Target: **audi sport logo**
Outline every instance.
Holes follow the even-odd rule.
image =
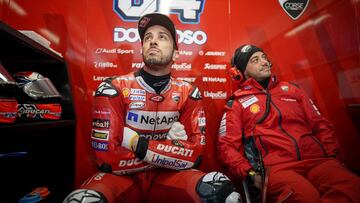
[[[160,9],[165,6],[169,9],[168,13],[176,14],[179,16],[179,20],[183,23],[198,24],[200,21],[200,15],[204,8],[205,0],[172,0],[170,4],[168,0],[114,0],[114,10],[119,16],[123,21],[136,21],[143,15],[149,13],[157,12],[161,12]]]
[[[203,31],[199,30],[195,31],[189,30],[177,30],[178,38],[178,43],[181,43],[189,45],[193,44],[202,45],[206,43],[207,39],[207,34]],[[140,38],[138,32],[136,28],[130,28],[126,29],[121,27],[115,27],[114,29],[114,33],[113,38],[114,42],[128,42],[132,43],[136,42],[141,39]]]
[[[293,20],[297,20],[304,12],[308,5],[310,0],[279,0],[279,2],[281,6],[284,10]]]

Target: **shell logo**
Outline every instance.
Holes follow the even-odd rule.
[[[260,110],[260,106],[258,104],[254,104],[250,106],[250,111],[254,114],[259,112]]]

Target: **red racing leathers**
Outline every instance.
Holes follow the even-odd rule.
[[[247,176],[247,171],[252,167],[244,156],[244,151],[238,150],[242,148],[242,136],[249,137],[254,135],[256,145],[263,157],[264,166],[269,166],[277,164],[307,159],[332,156],[336,154],[338,145],[334,136],[334,132],[332,126],[325,118],[321,116],[318,110],[302,89],[293,84],[286,82],[279,82],[275,76],[272,76],[269,83],[268,90],[264,90],[261,85],[252,78],[245,81],[235,93],[226,106],[219,132],[219,155],[222,162],[229,166],[231,172],[242,177]],[[266,110],[266,101],[268,95],[270,98],[268,115],[262,123],[258,125],[256,123],[264,114]]]
[[[99,165],[102,170],[120,175],[143,171],[158,167],[180,170],[195,167],[198,163],[205,144],[205,114],[202,107],[200,93],[198,89],[187,82],[172,79],[159,95],[149,86],[145,83],[142,77],[136,73],[129,73],[131,74],[114,78],[101,84],[95,94],[95,105],[93,113],[92,146],[96,153],[98,167]],[[133,152],[121,146],[123,133],[123,129],[125,126],[130,128],[138,133],[141,137],[145,137],[146,142],[139,143],[137,151],[138,156]],[[172,124],[177,121],[184,125],[188,137],[188,141],[166,139],[168,132]]]

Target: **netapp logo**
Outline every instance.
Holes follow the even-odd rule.
[[[203,77],[202,80],[204,82],[215,82],[222,83],[226,83],[227,79],[226,78],[212,77]]]
[[[137,129],[146,130],[162,130],[169,129],[174,122],[178,121],[179,117],[179,112],[176,111],[172,112],[167,112],[161,111],[157,112],[145,111],[138,110],[128,111],[126,118],[126,123],[130,126]]]
[[[181,43],[189,45],[193,44],[202,45],[206,43],[207,39],[207,34],[203,31],[199,30],[195,31],[190,30],[186,30],[180,31],[182,30],[176,30],[176,31],[178,35],[178,43],[181,44]],[[115,27],[114,30],[113,41],[116,42],[128,42],[133,43],[139,40],[140,40],[140,38],[138,32],[136,28],[130,28],[126,29],[121,27]]]
[[[227,97],[227,93],[222,91],[212,92],[208,91],[204,91],[204,97],[209,97],[213,99],[226,99]]]
[[[215,64],[205,63],[205,65],[204,69],[207,70],[205,69],[214,70],[226,70],[226,64]]]
[[[172,66],[172,68],[178,71],[190,71],[192,68],[192,64],[188,63],[176,64],[175,62]]]

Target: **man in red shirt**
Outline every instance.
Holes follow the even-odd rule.
[[[96,154],[97,164],[100,171],[83,184],[80,189],[74,191],[66,198],[64,202],[137,202],[238,202],[239,194],[235,192],[230,180],[220,172],[212,172],[207,174],[195,169],[201,163],[201,155],[205,147],[205,114],[199,89],[192,84],[171,78],[171,66],[178,56],[178,48],[175,28],[173,22],[165,15],[155,13],[145,15],[139,20],[138,29],[142,45],[142,54],[145,65],[143,69],[126,75],[112,78],[100,84],[95,95],[95,104],[93,112],[92,146]]]
[[[360,202],[360,178],[348,170],[338,158],[338,146],[331,123],[324,118],[311,100],[299,86],[288,82],[280,81],[275,74],[271,74],[271,64],[262,49],[248,44],[237,49],[232,60],[232,65],[238,69],[244,81],[240,84],[239,88],[227,102],[220,126],[218,140],[218,150],[220,161],[227,166],[232,174],[247,180],[251,186],[267,193],[263,198],[270,202]]]

